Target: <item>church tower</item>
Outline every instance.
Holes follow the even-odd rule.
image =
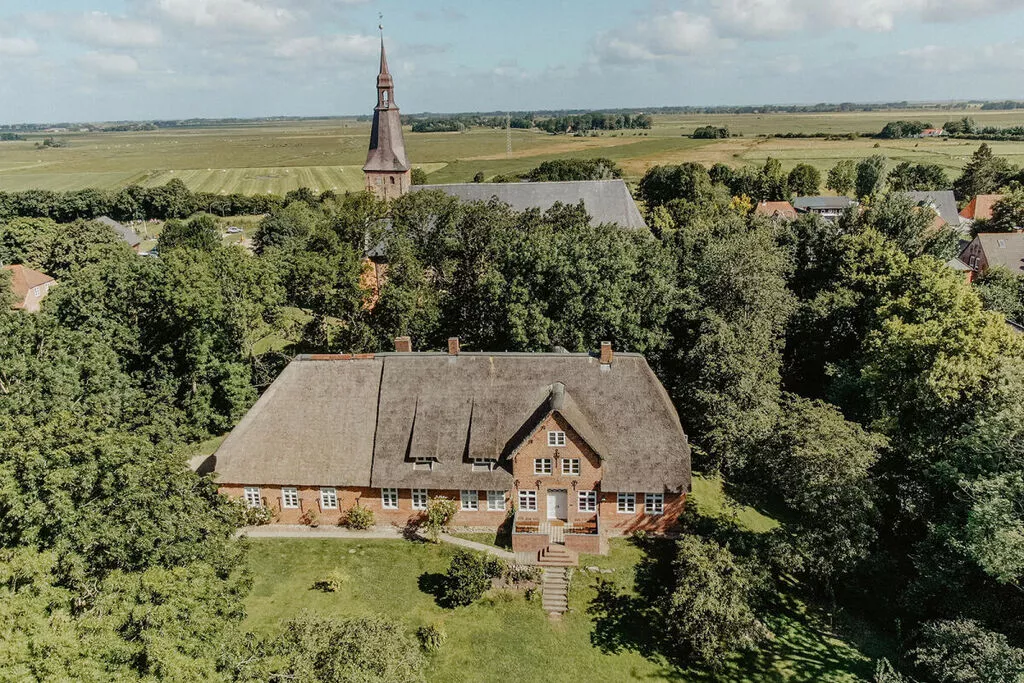
[[[396,198],[406,193],[411,185],[411,170],[405,150],[399,109],[394,101],[394,83],[388,68],[384,45],[382,36],[381,41],[380,69],[377,79],[378,100],[374,112],[371,135],[366,163],[363,168],[365,176],[365,188],[381,199],[388,200]]]

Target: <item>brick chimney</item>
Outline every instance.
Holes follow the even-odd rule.
[[[412,347],[411,338],[408,336],[403,336],[395,338],[395,351],[402,353],[412,353]]]
[[[448,339],[448,354],[454,356],[459,355],[460,351],[460,343],[458,337],[452,337]]]
[[[613,352],[611,342],[603,341],[600,348],[600,363],[603,365],[610,365],[613,360]]]

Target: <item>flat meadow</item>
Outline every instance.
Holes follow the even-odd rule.
[[[656,115],[651,130],[604,131],[595,136],[552,135],[536,130],[512,130],[512,156],[507,156],[505,130],[477,128],[458,133],[404,133],[411,162],[425,171],[430,183],[468,182],[480,171],[486,178],[528,171],[543,161],[562,157],[609,157],[621,166],[628,180],[635,183],[651,165],[696,161],[709,165],[719,161],[734,166],[762,163],[769,155],[779,159],[787,169],[802,161],[826,170],[840,160],[882,154],[894,161],[934,162],[955,173],[981,143],[973,140],[914,139],[890,141],[865,138],[846,140],[769,138],[764,135],[790,133],[876,133],[890,120],[909,119],[927,121],[935,125],[970,114],[982,126],[1024,125],[1024,111],[919,110],[814,114]],[[0,142],[0,190],[116,188],[134,183],[151,187],[179,177],[191,190],[219,193],[282,193],[304,186],[320,190],[361,190],[362,171],[369,135],[369,122],[350,118],[284,121],[133,132],[32,134],[26,141]],[[1024,142],[991,142],[994,152],[1017,164],[1024,164]],[[689,137],[695,128],[706,125],[726,126],[734,136],[723,140],[695,140]],[[35,144],[51,135],[68,143],[66,147],[38,149]]]

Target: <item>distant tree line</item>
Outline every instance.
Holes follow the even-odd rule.
[[[7,132],[0,132],[0,141],[22,141],[26,139],[17,133]]]
[[[901,120],[889,122],[886,124],[876,137],[883,139],[898,139],[918,136],[925,130],[933,127],[931,123],[919,121],[910,121]]]
[[[1007,100],[1000,102],[986,102],[981,106],[981,110],[1011,110],[1024,108],[1024,102],[1018,101]]]
[[[729,137],[729,131],[727,127],[718,127],[710,125],[707,125],[694,130],[692,137],[696,139],[723,139]]]
[[[647,114],[613,114],[602,112],[590,112],[585,114],[547,118],[536,121],[536,127],[546,132],[554,134],[597,130],[650,129],[654,123],[651,116]]]

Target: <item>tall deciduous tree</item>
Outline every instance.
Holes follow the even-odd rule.
[[[849,194],[853,190],[855,186],[857,172],[856,163],[851,160],[841,160],[830,170],[826,182],[826,187],[841,195]]]
[[[796,165],[790,172],[788,178],[788,185],[790,192],[798,196],[816,196],[819,192],[821,181],[821,175],[817,168],[808,164],[801,163]]]
[[[855,187],[858,198],[867,198],[881,192],[885,184],[885,170],[887,161],[885,157],[880,155],[873,155],[860,161],[857,165]]]

